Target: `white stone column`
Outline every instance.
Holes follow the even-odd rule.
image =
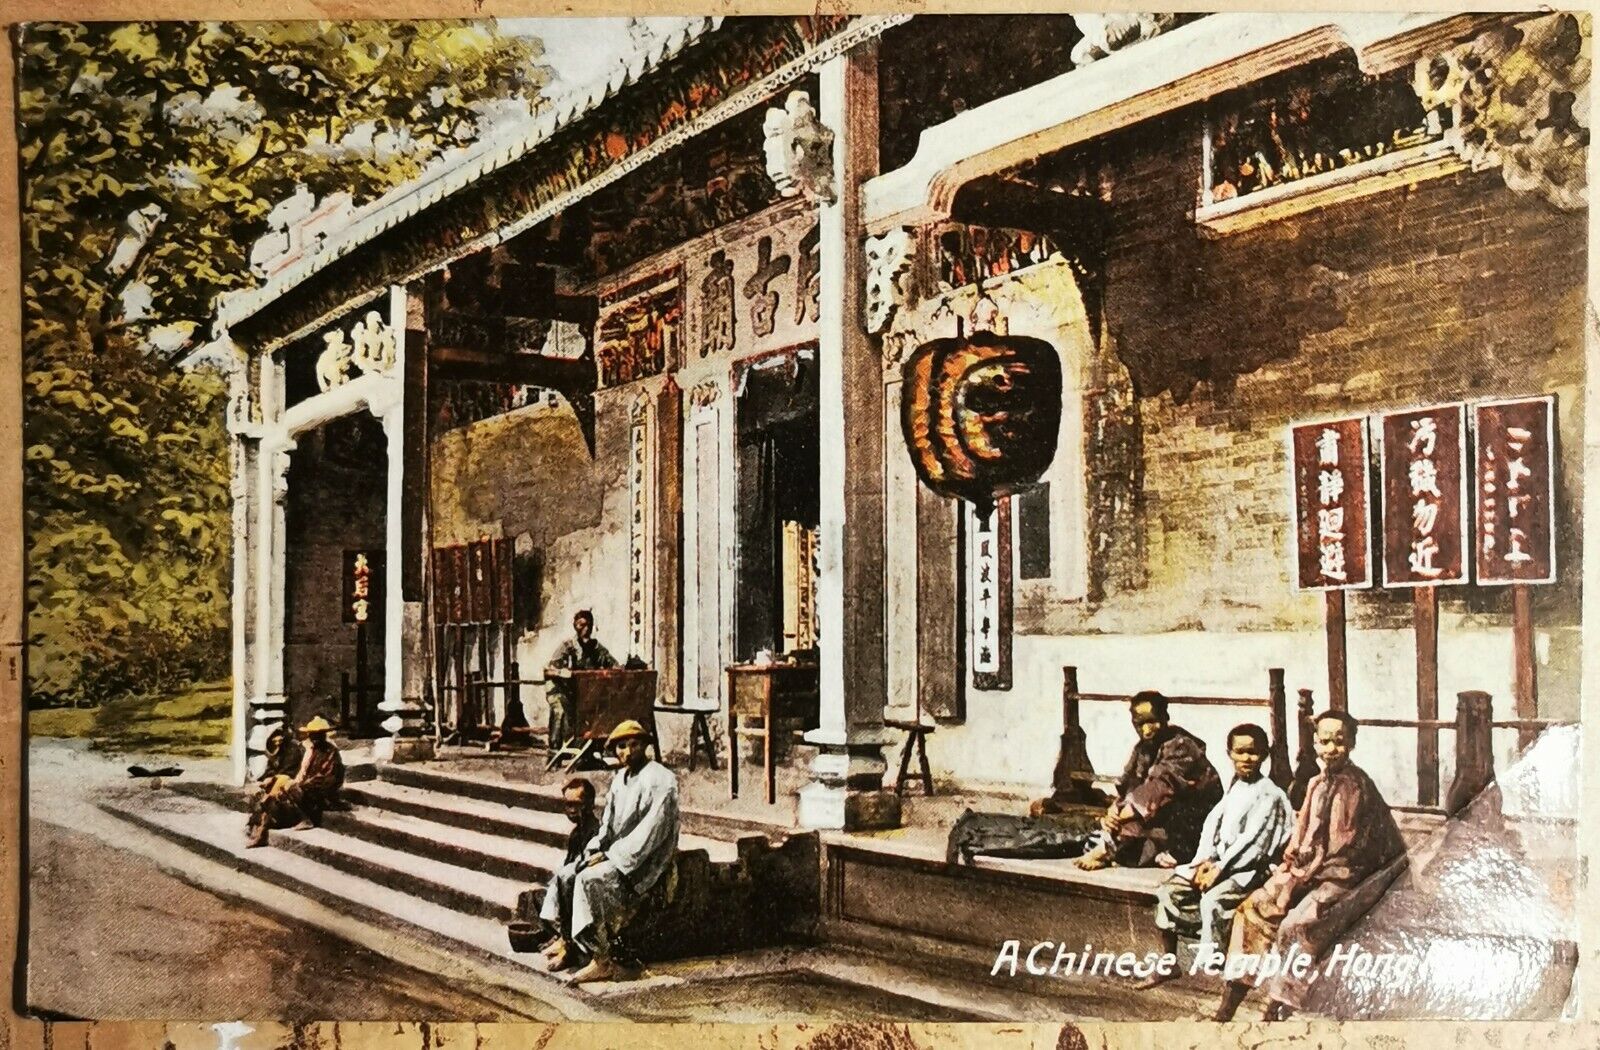
[[[272,729],[290,717],[284,689],[284,626],[286,537],[284,507],[294,442],[279,428],[262,439],[257,459],[256,516],[253,556],[255,560],[255,662],[246,741],[248,770],[251,777],[257,776],[265,765],[265,742]]]
[[[423,687],[425,675],[421,603],[404,601],[403,576],[405,473],[404,423],[407,295],[403,285],[391,286],[386,320],[395,338],[394,359],[380,395],[368,397],[368,409],[381,421],[385,436],[387,456],[385,519],[384,660],[384,695],[378,709],[388,715],[381,724],[388,735],[376,740],[373,753],[381,761],[412,761],[433,758],[433,740],[424,735]]]
[[[861,183],[877,173],[877,45],[872,42],[828,63],[820,72],[820,120],[834,132],[833,152],[837,201],[820,207],[821,303],[818,350],[820,491],[818,613],[820,725],[805,737],[819,749],[813,764],[813,782],[800,791],[799,820],[803,826],[817,828],[897,827],[900,817],[900,798],[883,790],[884,701],[883,408],[882,371],[875,342],[864,329],[865,267],[860,202]]]
[[[233,698],[230,743],[231,776],[240,785],[248,780],[248,746],[251,700],[255,692],[255,569],[259,487],[258,480],[260,429],[252,410],[254,399],[250,384],[248,353],[235,345],[231,347],[230,390],[226,419],[230,437],[232,520],[232,583],[231,587],[232,647],[231,672]]]

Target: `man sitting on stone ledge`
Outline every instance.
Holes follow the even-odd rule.
[[[1176,953],[1180,936],[1199,940],[1201,953],[1214,952],[1219,943],[1225,944],[1235,909],[1267,877],[1289,838],[1296,815],[1282,789],[1261,772],[1269,751],[1268,735],[1259,725],[1247,723],[1236,726],[1228,733],[1228,750],[1236,774],[1221,801],[1208,813],[1193,860],[1176,868],[1170,878],[1158,888],[1155,918],[1167,953]],[[1155,974],[1137,986],[1144,989],[1182,975],[1176,968],[1169,974]]]
[[[1095,870],[1109,865],[1174,867],[1178,857],[1193,856],[1206,816],[1223,795],[1220,779],[1206,756],[1204,744],[1192,734],[1169,723],[1167,699],[1155,690],[1137,693],[1130,701],[1131,721],[1139,737],[1117,786],[1117,794],[1101,821],[1096,843],[1074,862],[1082,869]]]
[[[1235,916],[1228,951],[1230,966],[1236,957],[1252,956],[1259,960],[1271,950],[1284,960],[1292,949],[1316,960],[1356,920],[1375,904],[1405,865],[1405,845],[1390,808],[1369,776],[1349,761],[1359,723],[1345,712],[1329,710],[1315,719],[1315,749],[1323,770],[1311,780],[1282,861],[1265,883],[1242,902]],[[1213,1019],[1229,1021],[1253,984],[1265,987],[1269,998],[1263,1019],[1279,1020],[1300,1006],[1307,982],[1284,966],[1281,973],[1229,981]]]
[[[607,748],[615,748],[621,764],[610,786],[599,829],[582,859],[564,865],[551,877],[539,916],[561,930],[562,937],[550,952],[549,970],[556,973],[588,960],[572,977],[577,982],[609,980],[617,976],[626,954],[619,942],[619,934],[643,903],[644,897],[669,868],[677,853],[679,830],[678,787],[674,773],[648,757],[649,733],[635,720],[621,722],[608,737]]]

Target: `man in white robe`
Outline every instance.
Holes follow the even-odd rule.
[[[609,789],[599,829],[583,858],[558,870],[548,886],[541,911],[542,919],[558,926],[562,935],[551,951],[549,970],[558,972],[588,960],[572,977],[577,982],[607,980],[617,976],[616,937],[676,857],[679,833],[678,785],[674,773],[648,757],[649,734],[638,722],[630,720],[619,724],[607,739],[607,747],[615,749],[621,764]]]
[[[1226,943],[1233,914],[1243,900],[1266,879],[1291,835],[1296,814],[1281,788],[1260,772],[1268,751],[1268,737],[1258,724],[1242,724],[1229,732],[1228,749],[1237,775],[1219,803],[1207,814],[1192,862],[1175,867],[1173,876],[1158,888],[1155,918],[1167,952],[1176,952],[1179,936],[1197,938],[1202,951],[1214,950],[1219,943]],[[1152,977],[1139,985],[1147,988],[1179,974]]]

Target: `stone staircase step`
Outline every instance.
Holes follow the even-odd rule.
[[[462,913],[507,923],[517,916],[518,894],[533,887],[522,882],[400,851],[321,828],[285,833],[275,833],[269,838],[272,845],[386,887],[433,902]]]
[[[324,826],[342,834],[400,852],[526,884],[541,884],[564,862],[564,849],[534,841],[518,840],[499,835],[441,823],[409,815],[364,806],[348,812],[328,812]]]
[[[407,767],[384,767],[382,779],[346,788],[344,795],[349,801],[442,824],[559,847],[563,854],[571,826],[563,812],[546,808],[551,797],[560,805],[559,790],[553,795],[540,787],[497,784]],[[680,834],[680,850],[704,849],[713,862],[734,862],[738,856],[733,834],[726,838],[689,833]],[[491,789],[494,800],[456,792],[468,786]],[[404,782],[391,778],[390,769],[400,768]],[[596,784],[603,791],[605,783]]]
[[[571,825],[563,813],[542,809],[534,809],[447,794],[437,790],[377,780],[367,783],[345,787],[343,797],[352,804],[363,805],[456,827],[561,847],[564,851]]]
[[[274,832],[267,847],[248,850],[238,812],[194,799],[185,799],[183,805],[168,805],[160,808],[103,802],[101,808],[112,816],[158,835],[185,850],[306,895],[319,902],[393,930],[418,929],[434,938],[470,947],[480,953],[513,962],[531,973],[540,973],[531,956],[511,952],[502,920],[459,910],[374,881],[283,846],[291,836],[305,836],[307,832]]]
[[[378,776],[379,782],[434,790],[453,797],[495,803],[524,811],[541,811],[562,815],[562,801],[559,784],[541,785],[500,779],[490,775],[470,775],[428,767],[424,764],[389,764],[380,767]],[[597,790],[603,790],[608,777],[595,779]]]

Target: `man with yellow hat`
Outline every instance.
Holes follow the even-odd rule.
[[[269,829],[313,827],[320,823],[323,812],[335,801],[344,779],[344,767],[338,750],[328,738],[334,727],[319,714],[299,729],[299,735],[307,741],[297,774],[286,784],[278,783],[258,798],[253,808],[248,830],[249,847],[266,846]]]
[[[609,788],[598,832],[582,858],[557,870],[547,887],[540,917],[557,928],[561,936],[550,952],[550,971],[562,971],[582,964],[572,978],[578,982],[609,980],[619,975],[619,934],[640,907],[646,894],[665,873],[676,855],[679,835],[678,781],[673,773],[647,755],[651,736],[638,721],[628,720],[619,723],[606,740],[608,749],[615,749],[620,764]]]

